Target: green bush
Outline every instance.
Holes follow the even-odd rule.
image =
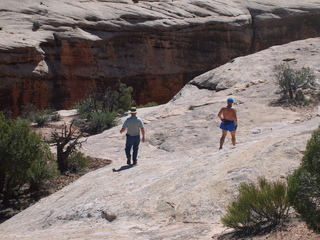
[[[132,103],[132,96],[133,88],[131,87],[127,87],[126,84],[120,83],[117,88],[118,89],[113,92],[113,99],[115,99],[115,103],[116,109],[111,109],[113,110],[122,111],[122,112],[126,111],[131,107]]]
[[[293,174],[289,176],[288,183],[288,190],[290,201],[292,205],[302,217],[309,227],[317,232],[320,232],[320,125],[317,130],[314,131],[310,140],[308,141],[301,165],[299,169],[295,170]]]
[[[51,119],[51,117],[53,110],[49,109],[44,110],[36,111],[32,117],[34,122],[37,123],[37,126],[41,127],[48,123]]]
[[[103,112],[97,113],[99,112],[93,112],[91,115],[90,120],[88,125],[87,130],[90,134],[95,134],[103,132],[103,131],[112,127],[116,125],[116,119],[117,115],[115,112],[111,112],[107,111],[108,112]]]
[[[227,206],[227,213],[220,219],[225,226],[249,232],[259,230],[263,228],[279,224],[287,218],[288,211],[290,206],[287,194],[287,188],[286,184],[280,181],[272,182],[267,182],[265,178],[259,178],[258,185],[251,183],[245,183],[241,184],[238,197],[236,201]]]
[[[95,105],[94,100],[93,98],[85,98],[76,104],[75,108],[78,109],[79,116],[82,118],[89,119],[91,114],[94,112],[102,108],[98,106],[96,109]]]
[[[89,133],[94,134],[100,133],[105,130],[114,126],[116,117],[118,113],[120,114],[128,110],[132,103],[132,99],[131,94],[133,91],[132,87],[128,87],[124,84],[120,83],[116,87],[115,89],[108,88],[106,89],[100,89],[96,91],[91,92],[88,97],[80,101],[76,106],[80,117],[87,119],[87,128]]]
[[[30,168],[27,173],[28,173],[28,177],[30,180],[29,184],[31,192],[35,192],[43,188],[45,188],[45,184],[47,180],[51,179],[58,176],[60,174],[58,170],[58,166],[53,153],[51,151],[47,144],[43,143],[40,147],[39,151],[39,155],[37,160],[32,162],[32,164]]]
[[[53,176],[56,172],[54,162],[53,154],[51,153],[48,145],[42,141],[41,136],[30,130],[28,121],[22,120],[6,119],[0,111],[0,192],[5,200],[10,198],[10,197],[18,195],[23,187],[34,191],[39,189],[41,187],[45,180]]]
[[[86,157],[85,156],[84,154],[78,151],[74,151],[76,152],[71,153],[68,158],[68,164],[70,173],[71,172],[81,172],[85,170],[85,169],[88,165],[90,161],[90,159]]]
[[[309,69],[311,68],[303,68],[300,70],[295,70],[291,68],[290,68],[289,64],[285,63],[278,65],[275,66],[276,75],[277,81],[278,79],[278,84],[282,90],[282,91],[285,96],[289,96],[291,100],[295,99],[299,101],[299,100],[303,99],[304,101],[303,93],[302,91],[298,92],[298,90],[301,90],[311,88],[315,85],[315,77],[314,73]]]

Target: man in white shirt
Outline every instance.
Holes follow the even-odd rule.
[[[142,138],[142,142],[145,142],[145,132],[144,125],[142,121],[139,117],[135,116],[137,115],[137,109],[133,106],[130,111],[131,116],[125,120],[120,131],[120,133],[123,133],[126,129],[127,131],[126,136],[126,140],[125,151],[127,159],[127,164],[130,165],[131,163],[131,149],[133,149],[132,155],[133,165],[136,165],[138,160],[137,158],[140,141],[140,132],[141,130]]]

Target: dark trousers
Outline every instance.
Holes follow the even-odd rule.
[[[140,135],[134,136],[132,136],[126,135],[126,142],[125,151],[127,158],[131,157],[131,149],[133,149],[132,158],[135,163],[137,160],[138,152],[140,141]]]

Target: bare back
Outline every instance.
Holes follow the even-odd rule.
[[[221,108],[221,109],[218,114],[218,117],[222,119],[232,120],[233,121],[237,124],[237,117],[236,110],[234,108],[228,107],[225,107]]]

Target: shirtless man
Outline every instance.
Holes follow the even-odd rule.
[[[221,120],[220,128],[222,129],[222,135],[220,139],[220,145],[219,149],[222,149],[226,136],[228,131],[230,131],[232,139],[232,144],[234,145],[236,144],[236,140],[235,135],[237,127],[237,117],[236,110],[232,108],[232,105],[234,101],[233,98],[228,98],[227,101],[227,107],[224,107],[219,111],[218,116]]]

